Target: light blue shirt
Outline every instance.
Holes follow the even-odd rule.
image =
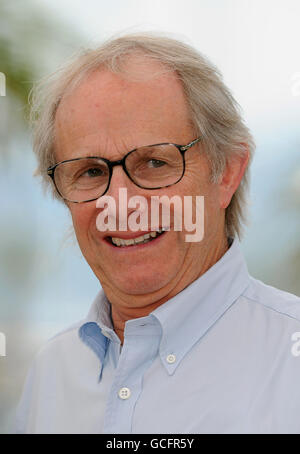
[[[110,305],[103,292],[98,295],[86,319],[52,338],[39,353],[30,370],[18,410],[17,433],[154,433],[300,433],[300,348],[297,332],[300,340],[300,298],[266,285],[250,277],[236,239],[233,244],[222,258],[202,276],[177,295],[152,312],[149,316],[126,321],[123,348],[113,329],[110,314]]]

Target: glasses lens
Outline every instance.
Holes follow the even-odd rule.
[[[82,159],[66,162],[59,164],[55,170],[54,178],[57,189],[64,198],[70,201],[77,202],[82,202],[98,198],[104,193],[107,187],[109,179],[109,169],[105,161],[97,158],[84,158]]]
[[[174,184],[180,180],[183,174],[184,168],[183,157],[175,145],[170,144],[158,145],[138,148],[126,157],[126,167],[129,174],[133,181],[138,185],[144,188],[154,189]]]

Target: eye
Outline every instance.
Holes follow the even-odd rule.
[[[163,161],[156,159],[150,159],[148,162],[148,166],[154,168],[158,168],[164,166],[166,163]]]
[[[92,178],[93,178],[105,175],[102,169],[97,167],[94,167],[87,170],[81,174],[81,177],[85,177],[86,176]]]

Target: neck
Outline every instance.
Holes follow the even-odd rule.
[[[225,236],[213,247],[209,246],[202,251],[201,258],[201,266],[195,267],[194,261],[185,260],[181,269],[174,279],[165,287],[149,294],[125,294],[112,285],[102,282],[103,289],[107,297],[111,304],[112,310],[112,320],[114,329],[123,345],[124,339],[124,335],[125,323],[129,320],[147,316],[161,305],[176,295],[206,272],[210,268],[223,256],[228,249],[228,243]]]

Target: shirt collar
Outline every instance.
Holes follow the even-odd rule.
[[[230,247],[220,260],[205,273],[183,290],[151,313],[148,317],[154,318],[160,325],[162,329],[162,336],[159,349],[161,361],[169,374],[173,374],[183,358],[193,346],[225,312],[244,291],[250,283],[246,264],[240,249],[238,240],[234,239]],[[83,325],[79,328],[79,336],[97,355],[100,361],[100,368],[99,381],[101,378],[104,360],[108,344],[108,338],[115,342],[121,343],[113,329],[111,318],[111,306],[102,290],[94,302]],[[172,354],[172,361],[167,362]]]
[[[234,239],[230,247],[220,260],[213,265],[210,269],[182,291],[152,312],[162,326],[162,337],[159,351],[161,359],[169,374],[173,374],[183,358],[193,346],[225,312],[247,288],[250,282],[247,267],[241,252],[238,240]],[[166,361],[170,354],[175,356],[175,361],[170,364]]]
[[[111,318],[111,306],[102,289],[99,293],[94,301],[86,318],[80,327],[78,333],[80,338],[98,357],[100,361],[99,381],[101,381],[104,362],[109,340],[110,339],[120,343],[120,341],[113,329]]]

